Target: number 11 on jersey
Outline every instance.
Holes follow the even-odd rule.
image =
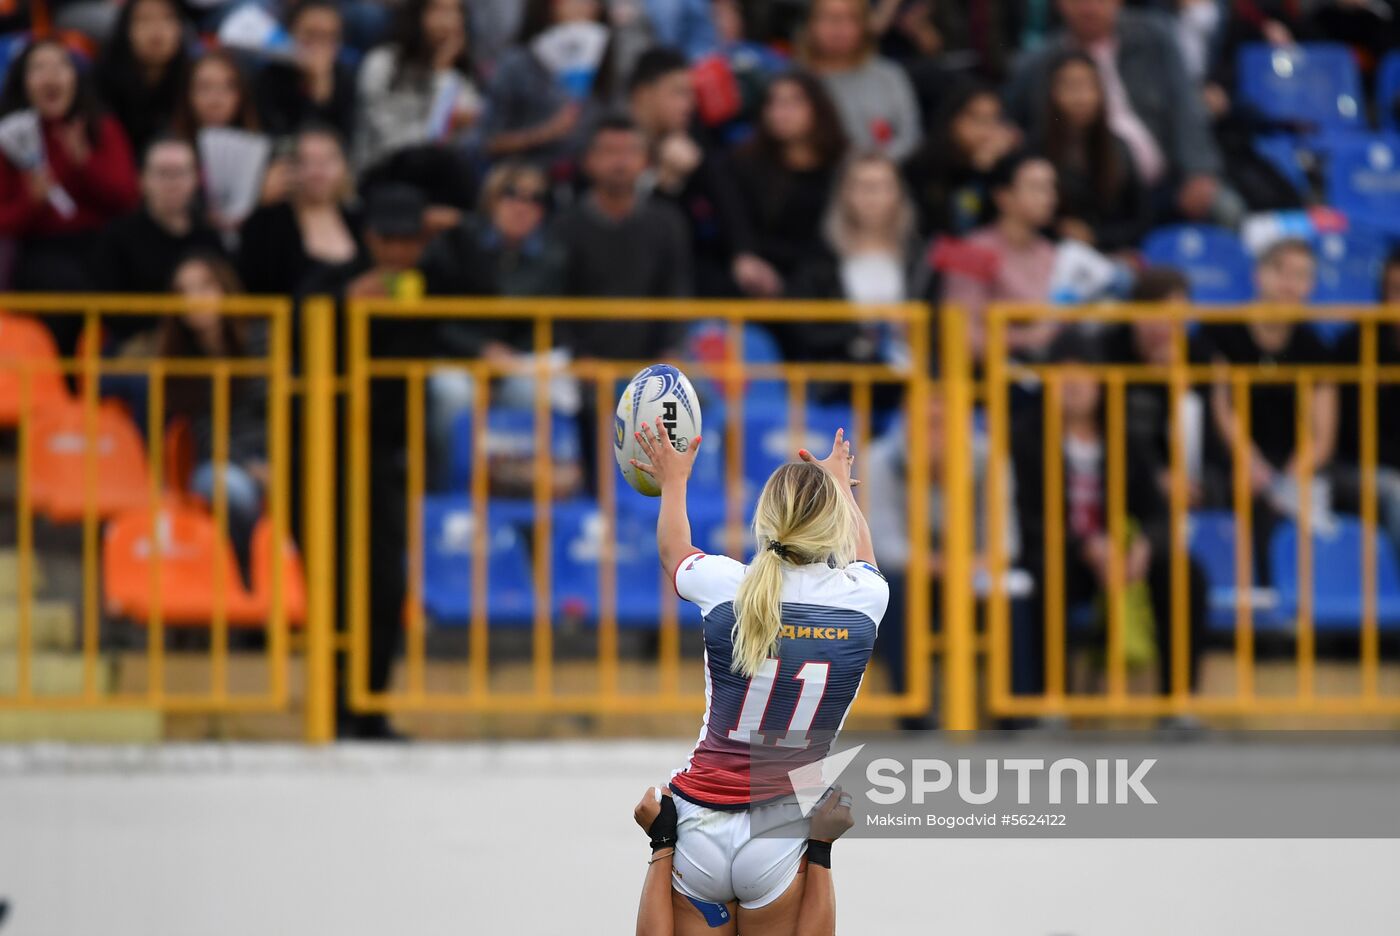
[[[791,714],[785,732],[773,742],[778,746],[802,749],[808,746],[807,732],[811,727],[826,689],[830,662],[805,661],[793,678],[802,682],[800,694]],[[780,664],[779,658],[767,658],[751,679],[743,701],[737,726],[728,732],[728,738],[749,744],[755,734],[765,730],[763,724],[775,686]],[[766,730],[775,730],[771,723]],[[774,713],[776,721],[781,713]]]

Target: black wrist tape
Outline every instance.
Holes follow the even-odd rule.
[[[808,861],[828,869],[831,869],[831,857],[832,843],[828,842],[808,839],[806,856]]]
[[[678,817],[673,798],[669,796],[661,796],[660,811],[648,830],[652,852],[675,846],[677,839],[677,831]]]

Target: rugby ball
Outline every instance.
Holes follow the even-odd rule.
[[[643,369],[630,380],[620,399],[616,410],[614,426],[615,458],[624,478],[633,489],[647,496],[659,496],[660,490],[653,478],[629,464],[632,458],[647,464],[649,458],[635,437],[644,423],[654,428],[659,417],[672,443],[679,452],[687,452],[692,441],[701,434],[701,413],[698,398],[690,381],[681,371],[671,365],[657,364]]]

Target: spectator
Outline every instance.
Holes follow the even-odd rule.
[[[826,250],[801,266],[790,282],[788,295],[805,298],[838,299],[865,305],[894,304],[921,298],[928,289],[929,277],[915,229],[913,207],[903,187],[897,166],[887,157],[870,152],[848,159],[841,172],[822,227]],[[830,361],[856,363],[906,363],[910,359],[905,337],[875,323],[829,322],[806,322],[798,324],[774,325],[772,329],[783,350],[784,358],[791,361]]]
[[[784,293],[789,278],[805,260],[822,252],[820,229],[838,165],[846,152],[847,140],[835,107],[820,81],[805,72],[790,72],[769,83],[756,134],[734,155],[733,170],[741,199],[742,212],[735,235],[737,253],[733,272],[740,290],[751,296],[772,297]]]
[[[78,69],[70,52],[54,40],[40,39],[29,44],[10,67],[0,98],[0,118],[22,110],[34,110],[40,124],[44,161],[37,166],[21,168],[6,158],[0,158],[0,237],[12,238],[18,248],[12,287],[19,290],[81,291],[91,287],[90,255],[102,228],[111,220],[135,209],[138,199],[136,175],[129,143],[117,120],[101,110],[84,75]]]
[[[876,39],[868,0],[813,0],[799,43],[799,62],[822,78],[835,101],[851,143],[861,150],[879,150],[900,163],[917,149],[921,138],[919,107],[909,78],[901,68],[875,54]]]
[[[990,175],[989,187],[996,212],[994,222],[966,237],[961,248],[936,259],[945,276],[943,299],[968,317],[968,337],[975,357],[980,361],[985,353],[985,310],[993,301],[1038,302],[1048,301],[1056,251],[1054,245],[1039,232],[1052,222],[1056,209],[1056,180],[1054,167],[1045,159],[1019,150],[1000,159]],[[1038,356],[1045,351],[1058,330],[1058,322],[1013,325],[1007,329],[1007,349],[1021,355]]]
[[[199,184],[197,160],[191,143],[176,137],[157,138],[145,151],[140,178],[141,206],[134,213],[111,223],[102,233],[93,266],[95,288],[115,292],[153,294],[168,290],[181,259],[194,252],[216,257],[223,253],[219,235],[200,219],[196,204]],[[108,325],[122,323],[121,318]]]
[[[549,30],[574,23],[598,23],[605,26],[605,9],[600,0],[528,0],[515,43],[501,55],[488,95],[491,104],[486,126],[487,150],[494,157],[513,155],[551,161],[569,154],[589,95],[575,97],[534,48],[537,40]],[[586,81],[590,87],[598,81],[597,74],[611,67],[606,55]]]
[[[368,53],[359,73],[360,116],[355,149],[355,164],[361,171],[381,163],[398,151],[452,141],[461,143],[479,119],[484,104],[475,84],[470,54],[467,13],[463,0],[408,0],[400,10],[394,41]]]
[[[920,66],[927,61],[945,73],[954,69],[972,72],[983,80],[999,83],[1004,79],[1008,64],[1020,50],[1033,47],[1037,39],[1030,28],[1035,9],[1043,9],[1046,4],[1025,4],[1003,0],[967,0],[959,4],[942,0],[881,0],[876,6],[875,16],[881,35],[881,49],[890,57],[907,64],[916,75],[925,70]]]
[[[344,204],[351,191],[349,171],[342,144],[332,129],[310,128],[297,134],[289,198],[256,210],[243,225],[238,266],[244,283],[251,293],[299,293],[310,275],[350,266],[362,256],[356,221]]]
[[[565,254],[545,227],[549,194],[547,178],[539,168],[523,162],[508,161],[495,165],[484,181],[479,211],[434,240],[428,247],[421,262],[427,292],[431,295],[503,296],[549,296],[564,293]],[[454,352],[466,357],[500,357],[530,347],[530,324],[512,321],[494,329],[477,322],[453,344]]]
[[[209,128],[228,128],[257,132],[261,130],[253,97],[239,64],[233,53],[223,49],[213,49],[200,55],[190,67],[188,83],[176,111],[173,128],[177,134],[193,142],[197,141],[200,131]]]
[[[958,238],[990,222],[994,213],[990,195],[990,174],[997,161],[1015,149],[1021,137],[1018,129],[1004,118],[998,91],[979,81],[964,79],[950,88],[921,147],[906,165],[906,175],[918,209],[921,232],[927,237],[942,232]]]
[[[636,125],[627,117],[609,117],[598,124],[584,153],[583,168],[591,186],[583,198],[558,218],[553,231],[569,256],[564,289],[569,296],[592,296],[678,298],[692,295],[691,257],[684,222],[672,205],[639,197],[638,184],[646,168],[646,144]],[[590,323],[561,328],[569,348],[578,356],[636,360],[653,358],[669,345],[670,327],[638,323],[625,329]]]
[[[96,84],[105,100],[123,127],[136,151],[141,152],[152,138],[170,127],[183,92],[188,61],[184,39],[185,22],[178,0],[132,0],[121,7],[112,35],[97,66]]]
[[[1103,388],[1097,377],[1067,368],[1061,379],[1064,593],[1066,610],[1091,605],[1100,621],[1106,621],[1110,554],[1119,553],[1126,587],[1119,593],[1125,610],[1125,642],[1130,666],[1145,667],[1155,661],[1163,693],[1171,686],[1170,622],[1171,606],[1169,515],[1152,470],[1129,444],[1121,453],[1126,477],[1124,542],[1116,543],[1110,538],[1107,475],[1110,443],[1103,424]],[[1046,539],[1045,440],[1041,406],[1028,408],[1011,432],[1023,564],[1043,590],[1046,572]],[[1033,600],[1031,609],[1037,623],[1030,629],[1030,655],[1038,664],[1027,668],[1025,691],[1038,695],[1043,690],[1044,600]],[[1100,358],[1092,343],[1071,330],[1057,338],[1050,357],[1067,365],[1095,363]]]
[[[1068,49],[1084,50],[1096,63],[1101,76],[1110,127],[1127,143],[1137,174],[1163,204],[1182,217],[1195,220],[1212,218],[1224,224],[1238,220],[1238,199],[1221,184],[1222,160],[1212,137],[1199,89],[1189,80],[1168,22],[1152,12],[1121,8],[1123,0],[1057,0],[1065,28],[1041,48],[1027,55],[1018,67],[1007,92],[1012,114],[1037,137],[1045,137],[1047,129],[1036,125],[1036,100],[1049,85],[1049,70],[1059,54]],[[1158,214],[1170,214],[1159,207]]]
[[[1213,469],[1212,500],[1220,505],[1233,503],[1232,453],[1243,453],[1249,461],[1250,488],[1254,499],[1253,515],[1257,573],[1262,583],[1269,580],[1267,555],[1271,532],[1281,518],[1295,513],[1298,464],[1296,390],[1294,382],[1275,383],[1252,381],[1249,394],[1249,435],[1239,435],[1236,401],[1228,385],[1219,382],[1212,391],[1211,407],[1217,444],[1207,450]],[[1207,332],[1216,360],[1236,366],[1286,366],[1329,363],[1331,356],[1311,328],[1282,317],[1258,317],[1245,324],[1212,325]],[[1316,263],[1311,247],[1302,240],[1279,240],[1262,253],[1256,265],[1257,301],[1286,311],[1304,306],[1316,285]],[[1331,462],[1337,440],[1338,392],[1336,385],[1325,381],[1315,384],[1310,403],[1310,473],[1322,473]]]
[[[694,130],[695,92],[686,58],[674,49],[656,48],[641,55],[629,80],[629,109],[632,118],[647,139],[650,155],[653,196],[673,204],[688,221],[699,295],[732,295],[733,244],[731,235],[741,211],[738,193],[731,177],[706,138]]]
[[[261,378],[235,378],[229,389],[226,464],[214,463],[213,380],[205,376],[170,377],[166,389],[167,419],[184,421],[189,428],[196,467],[190,479],[190,490],[213,507],[217,475],[222,471],[226,497],[228,532],[246,579],[249,569],[252,534],[262,513],[263,489],[269,478],[266,459],[266,386]],[[263,357],[266,343],[263,329],[248,321],[219,314],[216,300],[244,292],[232,265],[218,252],[194,251],[179,262],[169,282],[170,288],[190,301],[184,315],[164,317],[157,333],[154,353],[163,358],[218,358]]]
[[[354,139],[356,113],[355,76],[352,69],[341,61],[343,23],[339,6],[332,0],[302,0],[291,7],[286,19],[286,27],[292,39],[294,52],[292,62],[269,61],[258,71],[254,96],[262,123],[267,132],[277,137],[290,137],[305,124],[316,123],[334,128],[343,139]]]
[[[1379,505],[1379,520],[1396,546],[1400,548],[1400,433],[1386,430],[1396,414],[1400,412],[1400,383],[1382,381],[1377,386],[1375,403],[1376,465],[1374,476]],[[1337,491],[1337,499],[1350,508],[1359,509],[1362,471],[1367,470],[1361,459],[1361,403],[1357,384],[1343,383],[1341,393],[1339,443],[1342,464],[1336,464],[1328,475]],[[1400,367],[1400,321],[1377,324],[1376,360],[1381,367]],[[1381,283],[1381,302],[1392,306],[1400,305],[1400,250],[1389,256],[1383,268]],[[1352,329],[1339,344],[1335,357],[1339,364],[1356,365],[1362,362],[1361,329]]]
[[[1038,123],[1045,131],[1039,146],[1056,168],[1059,196],[1059,217],[1057,228],[1062,236],[1084,242],[1104,253],[1134,249],[1148,228],[1151,208],[1146,188],[1140,183],[1127,145],[1110,127],[1102,83],[1095,61],[1085,52],[1073,50],[1064,53],[1050,66],[1045,115]]]

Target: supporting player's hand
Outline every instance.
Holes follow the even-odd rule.
[[[635,458],[629,461],[634,467],[656,479],[658,486],[664,489],[668,484],[683,483],[690,477],[701,442],[701,435],[692,439],[686,451],[680,453],[670,441],[662,420],[658,417],[654,432],[650,425],[643,423],[641,430],[635,435],[649,461],[645,463]]]
[[[834,786],[823,801],[813,811],[810,818],[810,829],[809,838],[819,841],[832,842],[854,826],[850,806],[853,799],[838,786]]]
[[[860,482],[852,480],[851,475],[854,457],[851,453],[850,442],[844,437],[844,427],[836,431],[831,452],[826,458],[818,460],[806,449],[799,450],[798,454],[803,461],[820,466],[834,477],[843,489],[856,486]]]
[[[634,820],[652,840],[653,848],[666,847],[674,844],[676,836],[677,814],[671,792],[667,786],[648,788],[634,809]]]

